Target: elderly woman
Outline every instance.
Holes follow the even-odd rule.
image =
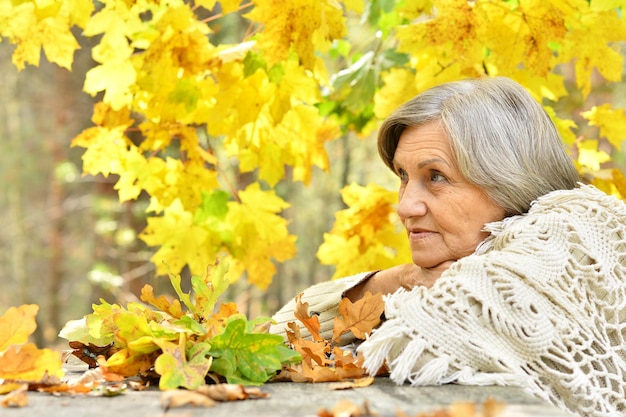
[[[400,177],[398,212],[407,233],[414,263],[315,285],[304,292],[301,300],[309,303],[309,314],[318,314],[322,329],[329,336],[341,297],[357,300],[365,291],[385,293],[385,321],[360,347],[368,371],[375,372],[386,363],[393,381],[421,386],[454,382],[466,384],[519,384],[535,395],[582,416],[614,416],[626,413],[626,204],[587,185],[579,185],[577,172],[565,151],[554,124],[536,101],[516,82],[502,77],[459,81],[434,87],[403,105],[382,124],[377,144],[384,163]],[[293,320],[293,300],[275,315],[274,333],[284,332],[285,323]]]

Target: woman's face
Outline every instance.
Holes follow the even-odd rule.
[[[454,261],[473,253],[477,246],[488,234],[481,230],[486,223],[504,219],[505,210],[492,201],[478,186],[468,183],[459,170],[446,134],[438,121],[415,127],[406,128],[400,137],[393,161],[395,171],[401,180],[399,195],[398,213],[406,229],[411,249],[413,262],[422,268],[433,268],[447,261]]]

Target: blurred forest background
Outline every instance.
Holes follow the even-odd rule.
[[[58,331],[67,320],[79,318],[91,311],[91,304],[103,298],[109,302],[122,303],[136,299],[143,285],[150,282],[157,294],[170,291],[169,281],[156,274],[154,264],[149,261],[155,249],[148,248],[137,236],[146,226],[147,195],[121,204],[114,188],[116,177],[83,176],[81,164],[83,148],[70,148],[71,139],[90,126],[95,99],[82,91],[85,73],[95,65],[91,58],[91,45],[85,42],[75,54],[72,72],[48,63],[43,56],[39,67],[28,66],[19,73],[10,59],[15,46],[3,41],[0,46],[0,214],[2,221],[0,236],[0,312],[11,306],[29,303],[40,304],[37,344],[41,346],[55,343]],[[238,303],[240,310],[250,316],[269,315],[300,290],[313,283],[329,279],[335,268],[319,264],[316,252],[323,240],[323,234],[331,229],[336,211],[344,208],[339,190],[353,182],[360,184],[376,183],[391,189],[397,188],[396,180],[378,159],[374,134],[364,137],[349,133],[326,145],[331,161],[330,175],[314,175],[310,186],[294,182],[281,183],[276,190],[292,206],[283,213],[289,221],[289,231],[298,237],[296,257],[277,266],[278,272],[266,293],[240,280],[230,289],[227,296]],[[604,103],[612,103],[619,107],[626,107],[626,85],[614,82],[610,88],[594,88],[584,102],[577,92],[559,102],[557,111],[575,119],[580,112]],[[215,22],[213,36],[222,37],[222,42],[237,42],[249,27],[234,13]],[[348,22],[356,44],[363,29],[359,19]],[[626,172],[623,154],[612,154],[611,165]],[[573,69],[564,65],[561,70],[570,84],[575,85]],[[599,148],[611,153],[611,148],[601,143]],[[598,85],[604,85],[600,76],[595,74]]]

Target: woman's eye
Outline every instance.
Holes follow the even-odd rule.
[[[402,182],[406,182],[408,179],[408,174],[402,169],[398,169],[397,173]]]
[[[431,171],[430,176],[431,181],[435,182],[446,181],[447,181],[447,179],[444,175],[437,171]]]

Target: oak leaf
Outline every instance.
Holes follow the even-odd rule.
[[[221,384],[203,385],[197,388],[196,392],[200,393],[216,401],[221,401],[219,402],[245,400],[251,398],[265,398],[269,397],[269,393],[265,393],[254,387],[248,387],[238,384],[229,384],[223,383]]]
[[[193,391],[179,389],[174,390],[170,390],[162,393],[160,402],[163,409],[166,410],[173,408],[189,405],[204,407],[211,407],[215,405],[215,401],[200,393]]]
[[[324,340],[320,335],[320,325],[318,317],[314,315],[309,317],[308,308],[308,303],[301,301],[302,292],[295,297],[296,307],[294,313],[295,318],[299,320],[307,329],[310,333],[314,341],[320,341]]]
[[[339,304],[338,309],[341,316],[335,318],[333,330],[333,341],[338,341],[342,334],[351,331],[356,338],[364,340],[369,333],[381,322],[381,316],[384,310],[384,305],[381,292],[373,295],[368,290],[362,298],[353,303],[347,298],[343,298]]]
[[[162,311],[167,313],[173,317],[180,318],[184,314],[182,310],[180,302],[176,299],[170,301],[166,296],[162,295],[157,298],[154,294],[153,287],[147,283],[142,289],[140,299],[145,302],[153,306]]]
[[[164,352],[156,359],[154,366],[156,372],[161,375],[159,382],[159,389],[164,390],[176,389],[180,387],[191,389],[195,389],[204,384],[206,375],[211,367],[212,359],[208,354],[211,348],[209,344],[205,343],[197,343],[187,350],[185,337],[182,334],[178,344],[165,341],[157,341]]]
[[[64,375],[60,353],[47,349],[40,349],[32,343],[28,343],[20,346],[16,345],[12,345],[0,355],[0,379],[10,380],[31,381],[39,381],[47,375],[61,377]]]

